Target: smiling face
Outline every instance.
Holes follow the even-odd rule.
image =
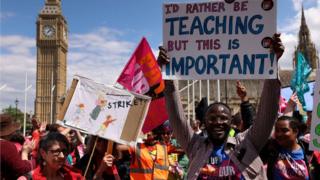
[[[231,119],[231,113],[229,108],[222,104],[213,104],[207,111],[205,117],[206,128],[210,139],[213,143],[222,143],[228,137],[229,129],[230,131]]]
[[[288,120],[280,120],[282,121],[277,121],[275,125],[275,138],[279,145],[285,148],[287,148],[289,147],[296,142],[297,134],[298,136],[298,131],[290,127],[290,121]]]
[[[60,169],[65,163],[68,153],[68,151],[66,146],[64,143],[56,141],[53,141],[49,147],[47,151],[43,149],[40,149],[40,152],[43,159],[46,163],[47,168],[53,170],[51,171],[56,171]]]

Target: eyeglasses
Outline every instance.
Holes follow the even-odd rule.
[[[70,152],[66,149],[58,149],[54,150],[47,150],[50,152],[55,156],[60,156],[58,155],[62,152],[64,156],[67,156],[69,153]]]

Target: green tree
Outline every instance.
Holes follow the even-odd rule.
[[[16,109],[15,107],[13,107],[10,105],[9,107],[2,109],[2,113],[8,114],[12,116],[15,120],[21,124],[21,129],[23,125],[24,116],[24,114],[20,109]],[[30,115],[30,114],[27,113],[26,116],[26,131],[31,130],[32,126]]]
[[[15,109],[17,108],[13,107],[10,105],[9,107],[2,110],[2,113],[5,113],[10,115],[18,122],[23,122],[24,115],[23,112],[22,113],[20,109]]]

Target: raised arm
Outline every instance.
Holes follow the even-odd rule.
[[[255,109],[251,103],[250,103],[248,98],[247,95],[247,91],[245,86],[239,81],[237,81],[236,90],[237,88],[237,93],[241,100],[240,109],[241,116],[243,124],[242,129],[242,131],[244,131],[248,129],[252,125],[256,115]]]
[[[180,95],[177,88],[176,87],[175,83],[177,83],[177,81],[173,82],[175,81],[166,80],[165,83],[165,94],[166,106],[169,117],[169,122],[173,129],[173,132],[178,142],[185,151],[187,150],[189,142],[190,142],[194,132],[193,131],[190,126],[186,117],[183,110],[182,104],[180,99]]]
[[[264,81],[264,84],[257,113],[256,119],[248,133],[248,137],[249,139],[255,147],[257,151],[260,151],[266,142],[270,135],[275,121],[277,119],[279,104],[281,85],[280,81],[277,79],[268,79]],[[273,46],[273,50],[276,56],[278,60],[284,52],[284,48],[281,42],[280,38],[280,34],[275,34]]]
[[[270,135],[275,121],[277,119],[278,111],[278,104],[280,96],[280,90],[281,84],[279,80],[277,79],[267,79],[269,80],[265,80],[263,90],[261,95],[260,102],[257,113],[256,119],[248,133],[248,137],[257,150],[260,151],[262,147],[263,147]]]
[[[166,108],[169,116],[169,120],[170,124],[173,129],[173,132],[178,142],[184,150],[185,151],[187,150],[189,142],[190,142],[193,135],[193,132],[184,113],[182,105],[180,98],[180,95],[176,85],[177,81],[167,80],[165,80],[165,89],[164,93],[166,102]],[[169,62],[169,59],[167,55],[166,51],[163,47],[159,47],[160,50],[158,58],[158,62],[159,66],[161,66]]]
[[[283,113],[283,115],[288,116],[293,116],[293,113],[296,107],[297,103],[299,103],[299,101],[295,92],[291,95],[291,96]]]

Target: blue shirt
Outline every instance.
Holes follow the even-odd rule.
[[[200,171],[200,175],[198,176],[198,180],[209,179],[207,180],[213,179],[215,180],[228,178],[235,180],[244,180],[244,178],[241,174],[241,173],[225,152],[224,150],[224,146],[220,146],[218,147],[214,147],[212,152],[209,158],[207,163],[202,167]]]
[[[284,149],[280,149],[278,157],[276,163],[274,167],[274,179],[277,180],[305,180],[309,180],[309,175],[307,166],[304,160],[304,153],[302,148],[299,149],[294,151],[289,151]]]

